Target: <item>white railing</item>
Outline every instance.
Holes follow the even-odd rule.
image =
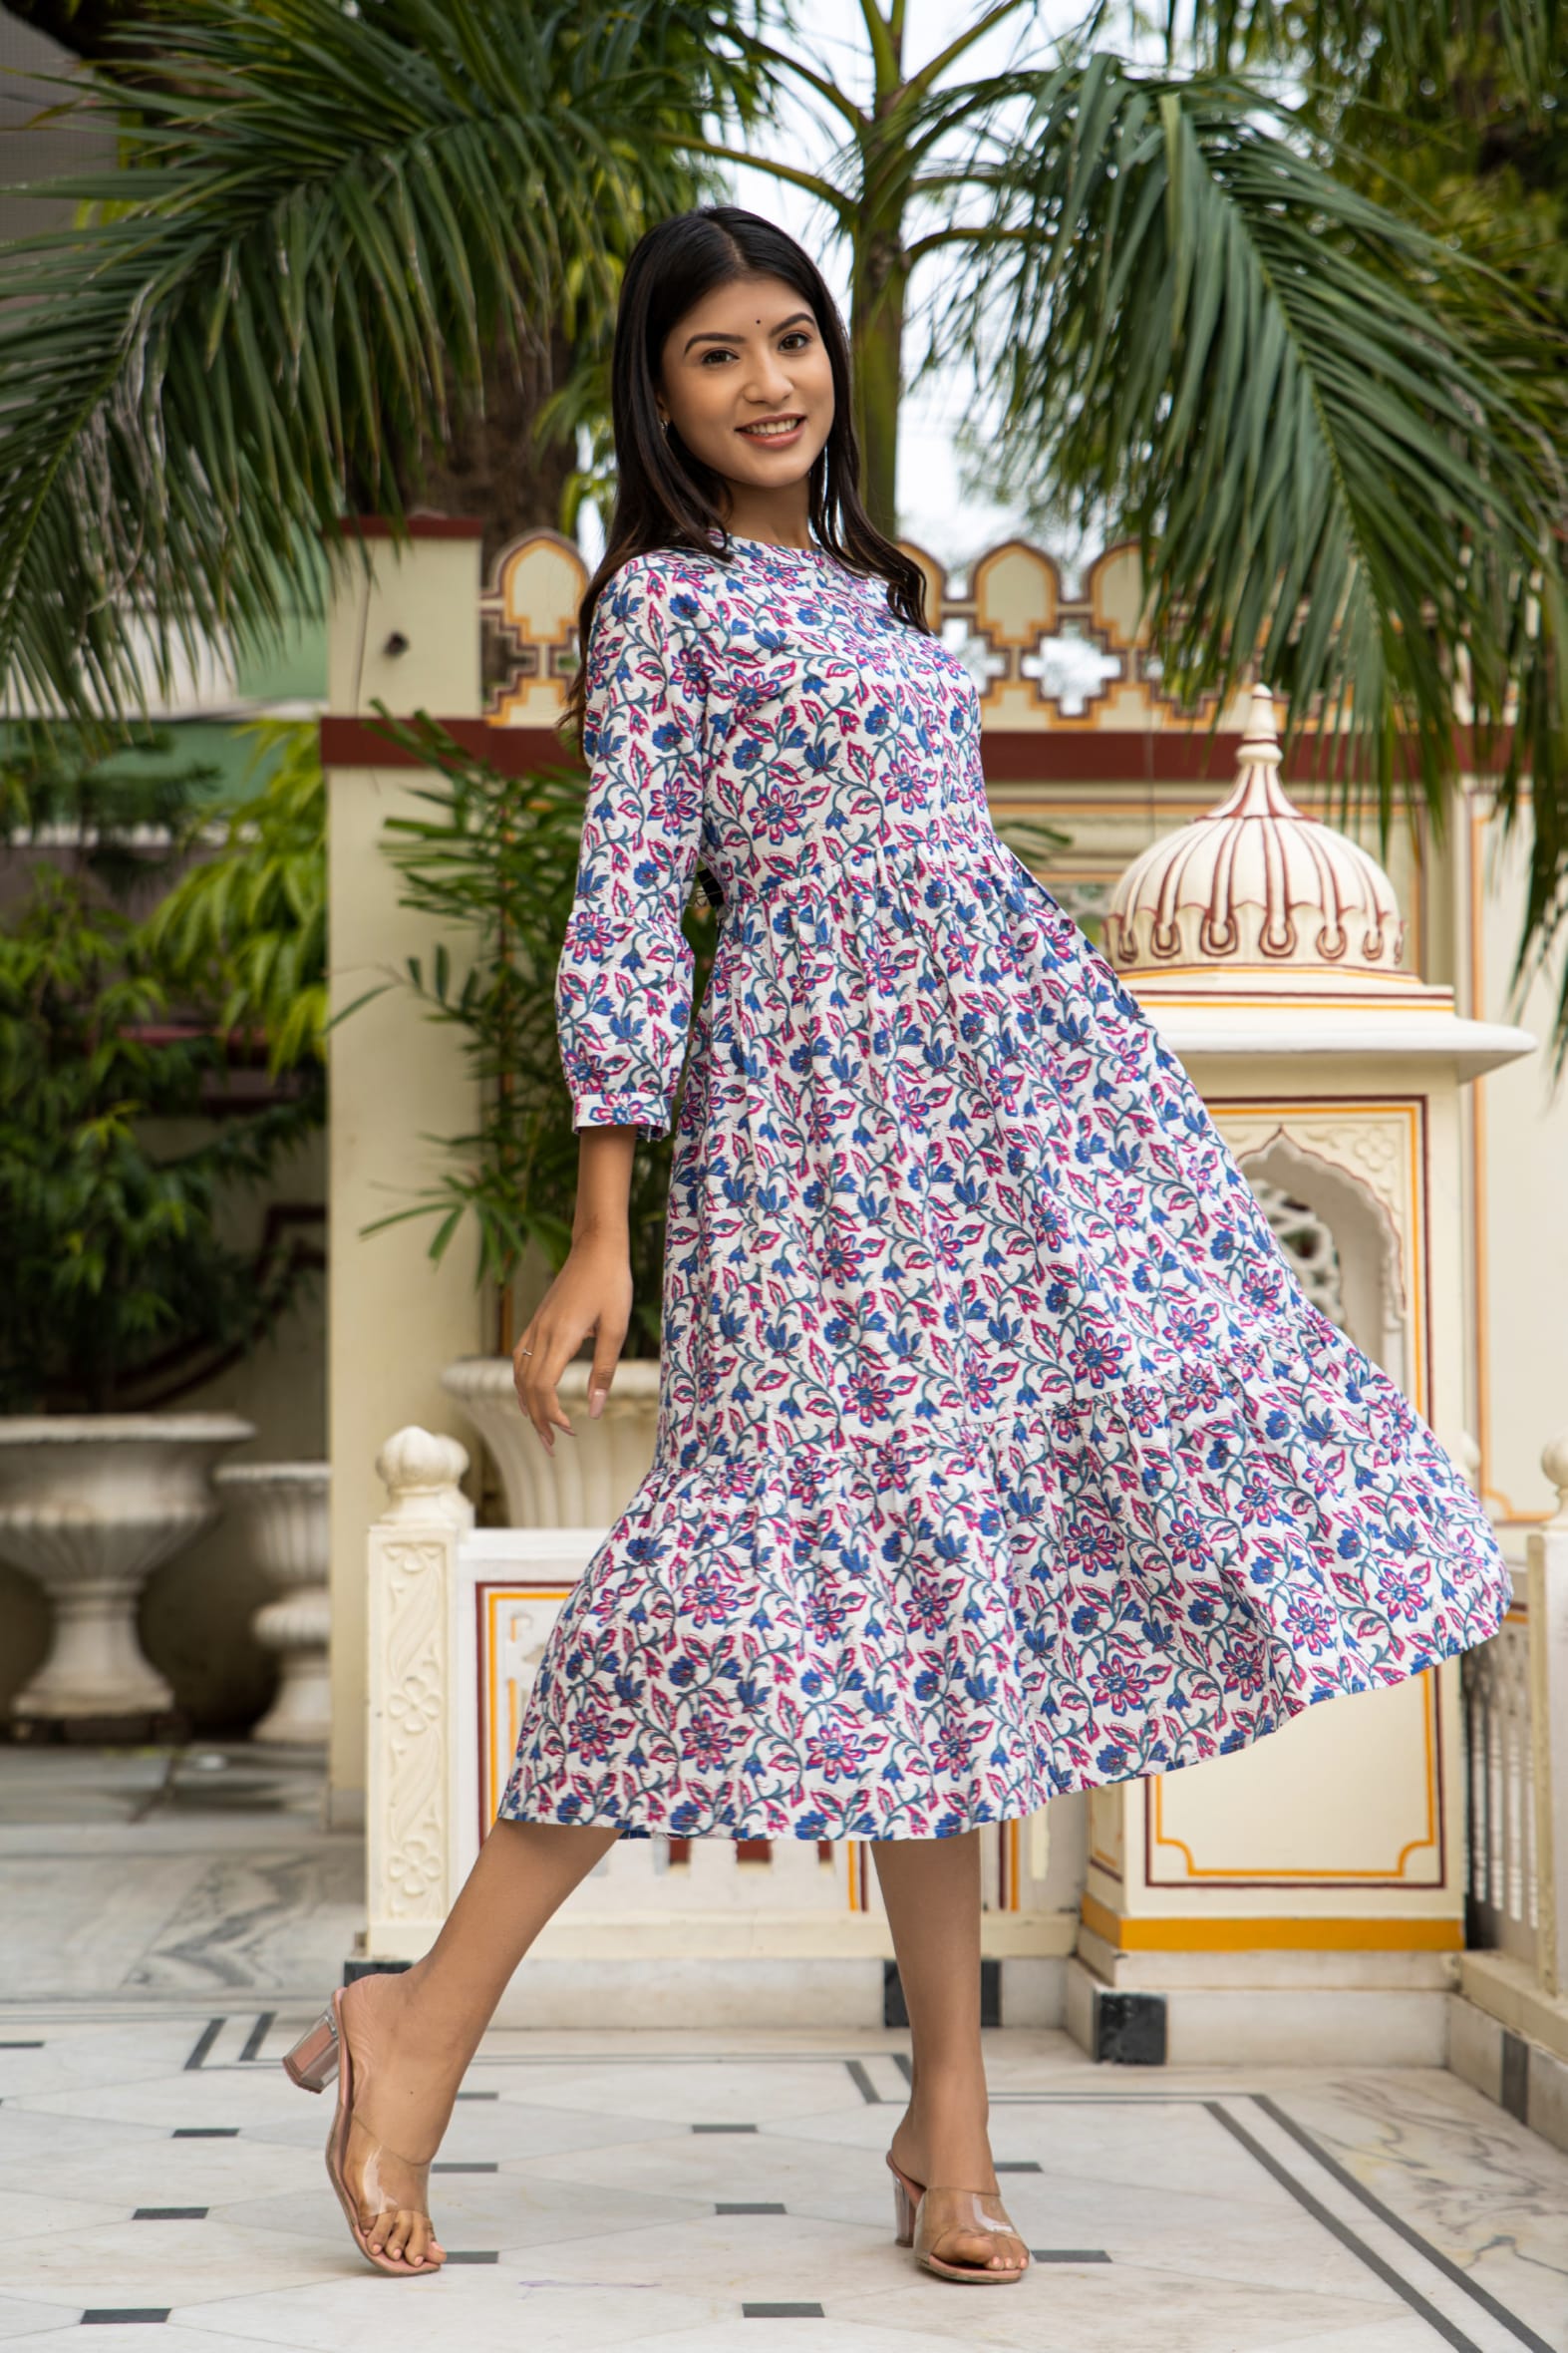
[[[1551,1519],[1531,1533],[1528,1541],[1527,1602],[1529,1638],[1531,1744],[1537,1892],[1537,1970],[1543,1992],[1555,1997],[1568,1990],[1568,1438],[1565,1434],[1542,1452],[1543,1469],[1557,1491],[1557,1509]]]
[[[1468,1881],[1474,1942],[1528,1964],[1545,1995],[1560,1995],[1568,1978],[1568,1441],[1567,1436],[1544,1449],[1542,1463],[1558,1494],[1558,1511],[1528,1537],[1526,1579],[1496,1637],[1463,1656],[1463,1681],[1468,1779]]]
[[[1471,1909],[1471,1940],[1534,1964],[1537,1958],[1537,1887],[1531,1714],[1529,1626],[1527,1610],[1516,1601],[1496,1637],[1463,1655],[1462,1666],[1468,1776],[1468,1891]]]

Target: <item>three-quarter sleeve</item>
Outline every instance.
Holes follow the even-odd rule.
[[[594,1125],[631,1125],[656,1138],[670,1131],[692,1007],[694,960],[682,924],[702,841],[705,673],[692,599],[644,557],[633,557],[607,582],[596,603],[587,651],[582,749],[590,774],[574,898],[556,974],[555,1005],[561,1060],[576,1130]]]

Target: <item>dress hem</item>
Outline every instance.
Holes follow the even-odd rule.
[[[1032,1801],[1007,1811],[978,1810],[962,1816],[957,1809],[943,1816],[940,1827],[924,1835],[895,1830],[893,1836],[949,1837],[1029,1817],[1057,1798],[1170,1773],[1252,1747],[1325,1700],[1391,1688],[1494,1638],[1505,1620],[1512,1599],[1502,1595],[1489,1631],[1436,1647],[1423,1661],[1387,1672],[1374,1662],[1364,1680],[1325,1685],[1305,1695],[1284,1688],[1274,1719],[1239,1737],[1217,1742],[1197,1732],[1187,1743],[1193,1753],[1153,1758],[1129,1774],[1092,1777],[1087,1769],[1075,1772]],[[615,1829],[626,1838],[712,1838],[732,1841],[783,1840],[832,1842],[886,1838],[875,1826],[841,1822],[836,1827],[817,1810],[783,1827],[753,1820],[732,1826],[705,1826],[672,1820],[654,1826],[586,1814],[569,1798],[561,1807],[497,1812],[496,1821],[533,1822],[570,1827]]]

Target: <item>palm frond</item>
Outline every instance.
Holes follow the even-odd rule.
[[[1425,85],[1433,98],[1445,91],[1455,66],[1484,43],[1492,45],[1523,92],[1540,93],[1549,88],[1549,64],[1568,23],[1564,0],[1312,0],[1305,8],[1295,0],[1167,0],[1163,28],[1168,58],[1188,41],[1221,72],[1277,59],[1298,70],[1354,83],[1360,95],[1378,104]]]
[[[945,348],[1000,359],[1001,431],[1010,489],[1031,486],[1138,537],[1148,586],[1148,622],[1173,685],[1226,699],[1254,670],[1288,696],[1292,733],[1311,715],[1348,791],[1372,784],[1386,825],[1403,793],[1412,792],[1440,827],[1457,765],[1454,674],[1461,665],[1484,752],[1497,760],[1505,799],[1534,801],[1538,905],[1554,905],[1565,883],[1562,505],[1550,425],[1565,346],[1553,320],[1525,315],[1501,281],[1348,186],[1257,92],[1227,78],[1161,79],[1098,55],[1041,76],[991,223],[991,267],[942,323]]]
[[[38,183],[37,193],[76,199],[80,221],[0,246],[0,675],[45,710],[146,710],[150,683],[167,693],[177,656],[194,663],[213,638],[265,653],[299,612],[320,614],[325,573],[318,536],[345,508],[405,514],[409,461],[426,433],[446,434],[456,400],[479,403],[487,351],[538,354],[554,326],[589,340],[608,326],[623,256],[649,219],[692,200],[693,179],[668,136],[715,106],[757,112],[760,82],[732,35],[749,15],[711,0],[627,0],[521,9],[508,0],[389,0],[356,12],[333,0],[185,0],[162,17],[124,31],[128,60],[143,51],[157,73],[127,88],[62,79],[82,117],[114,126],[121,167]]]

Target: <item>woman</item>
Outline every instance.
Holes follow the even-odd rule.
[[[561,1370],[591,1335],[590,1415],[601,1411],[631,1314],[626,1208],[636,1136],[675,1133],[663,1296],[661,1397],[655,1463],[572,1591],[541,1661],[497,1822],[430,1956],[406,1973],[359,1980],[287,2062],[314,2089],[343,2064],[327,2163],[361,2248],[406,2276],[441,2264],[425,2184],[466,2068],[517,1963],[552,1912],[622,1834],[871,1840],[911,2022],[915,2073],[890,2152],[899,2239],[946,2279],[1016,2282],[1029,2259],[996,2194],[979,2027],[979,1826],[1027,1814],[1062,1792],[1168,1770],[1246,1746],[1320,1698],[1395,1682],[1493,1634],[1507,1605],[1508,1575],[1473,1493],[1391,1382],[1308,1302],[1197,1095],[1113,973],[990,826],[974,683],[924,621],[922,575],[861,508],[843,329],[816,267],[768,221],[719,205],[656,225],[628,262],[612,363],[619,488],[608,552],[582,603],[576,709],[591,774],[575,900],[555,982],[562,1062],[582,1146],[572,1247],[515,1353],[521,1406],[553,1452]],[[694,968],[682,917],[697,874],[725,912],[676,1117]]]

